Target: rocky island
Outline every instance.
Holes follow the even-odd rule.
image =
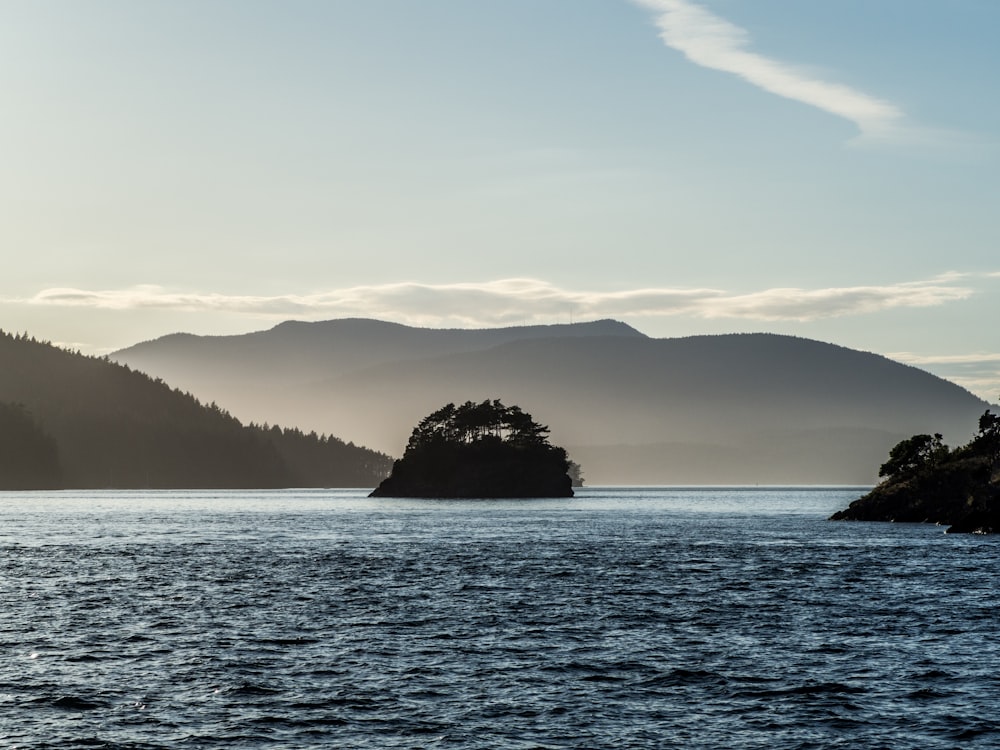
[[[897,444],[890,453],[889,460],[881,466],[879,476],[885,479],[867,494],[832,516],[831,520],[918,522],[948,525],[947,533],[1000,533],[1000,417],[988,410],[980,417],[978,434],[967,444],[953,450],[943,443],[943,435],[916,435]]]
[[[371,497],[488,498],[573,497],[569,463],[565,449],[550,444],[547,437],[548,428],[537,423],[517,406],[506,406],[498,400],[486,400],[477,404],[470,401],[458,406],[450,403],[426,417],[414,428],[402,458],[394,462],[391,474],[371,493]]]

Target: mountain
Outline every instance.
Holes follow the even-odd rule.
[[[379,365],[456,353],[479,351],[514,341],[539,339],[614,336],[645,338],[643,334],[620,322],[609,320],[567,325],[532,326],[477,330],[467,329],[426,329],[367,319],[343,319],[323,322],[287,321],[268,330],[233,336],[198,336],[180,333],[141,343],[114,353],[111,358],[158,376],[172,383],[197,385],[197,390],[235,388],[256,395],[256,389],[265,384],[280,386],[321,380]]]
[[[566,447],[591,484],[710,483],[873,483],[882,458],[897,441],[919,432],[940,432],[960,442],[988,404],[954,384],[884,357],[806,339],[768,334],[740,334],[654,340],[617,321],[483,330],[429,330],[365,320],[342,320],[317,323],[286,323],[264,332],[228,337],[170,336],[117,352],[113,359],[165,378],[248,419],[277,421],[345,435],[398,456],[414,423],[442,403],[495,398],[515,402],[551,426],[553,440]]]
[[[390,457],[334,438],[277,427],[244,425],[215,403],[205,406],[193,397],[121,364],[69,352],[29,338],[0,332],[0,489],[121,487],[125,488],[262,488],[296,486],[374,486],[390,471]]]

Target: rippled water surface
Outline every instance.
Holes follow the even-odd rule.
[[[990,537],[947,536],[933,526],[825,522],[825,517],[861,494],[850,489],[586,489],[570,500],[452,502],[367,500],[361,491],[235,493],[6,493],[0,502],[0,748],[652,748],[956,748],[1000,746],[1000,618],[994,597],[1000,588],[1000,542]]]

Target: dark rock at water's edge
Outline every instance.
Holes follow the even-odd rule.
[[[946,533],[993,534],[1000,533],[1000,509],[994,502],[994,507],[987,509],[972,510],[947,529]]]
[[[550,444],[545,436],[549,429],[536,423],[516,406],[507,407],[497,400],[478,403],[467,402],[459,407],[449,404],[423,419],[413,431],[403,457],[394,463],[391,474],[371,493],[371,497],[484,498],[572,497],[573,492],[566,450]]]
[[[932,523],[949,526],[948,533],[971,533],[988,534],[1000,531],[1000,417],[987,410],[979,420],[979,433],[966,445],[953,450],[944,445],[941,435],[916,435],[895,445],[878,475],[885,480],[846,509],[831,515],[831,520],[884,521]]]

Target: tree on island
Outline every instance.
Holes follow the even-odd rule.
[[[378,497],[499,498],[514,497],[569,497],[573,495],[569,461],[563,448],[551,445],[548,440],[549,427],[539,424],[517,406],[506,406],[498,400],[486,400],[480,403],[468,402],[458,406],[449,403],[421,420],[413,430],[402,458],[394,462],[391,474],[370,495]]]
[[[948,532],[1000,533],[1000,417],[988,410],[979,418],[979,431],[969,443],[953,450],[943,443],[942,434],[920,434],[900,442],[891,450],[889,459],[881,466],[879,476],[885,479],[871,491],[831,517],[835,520],[925,522],[949,525]]]

